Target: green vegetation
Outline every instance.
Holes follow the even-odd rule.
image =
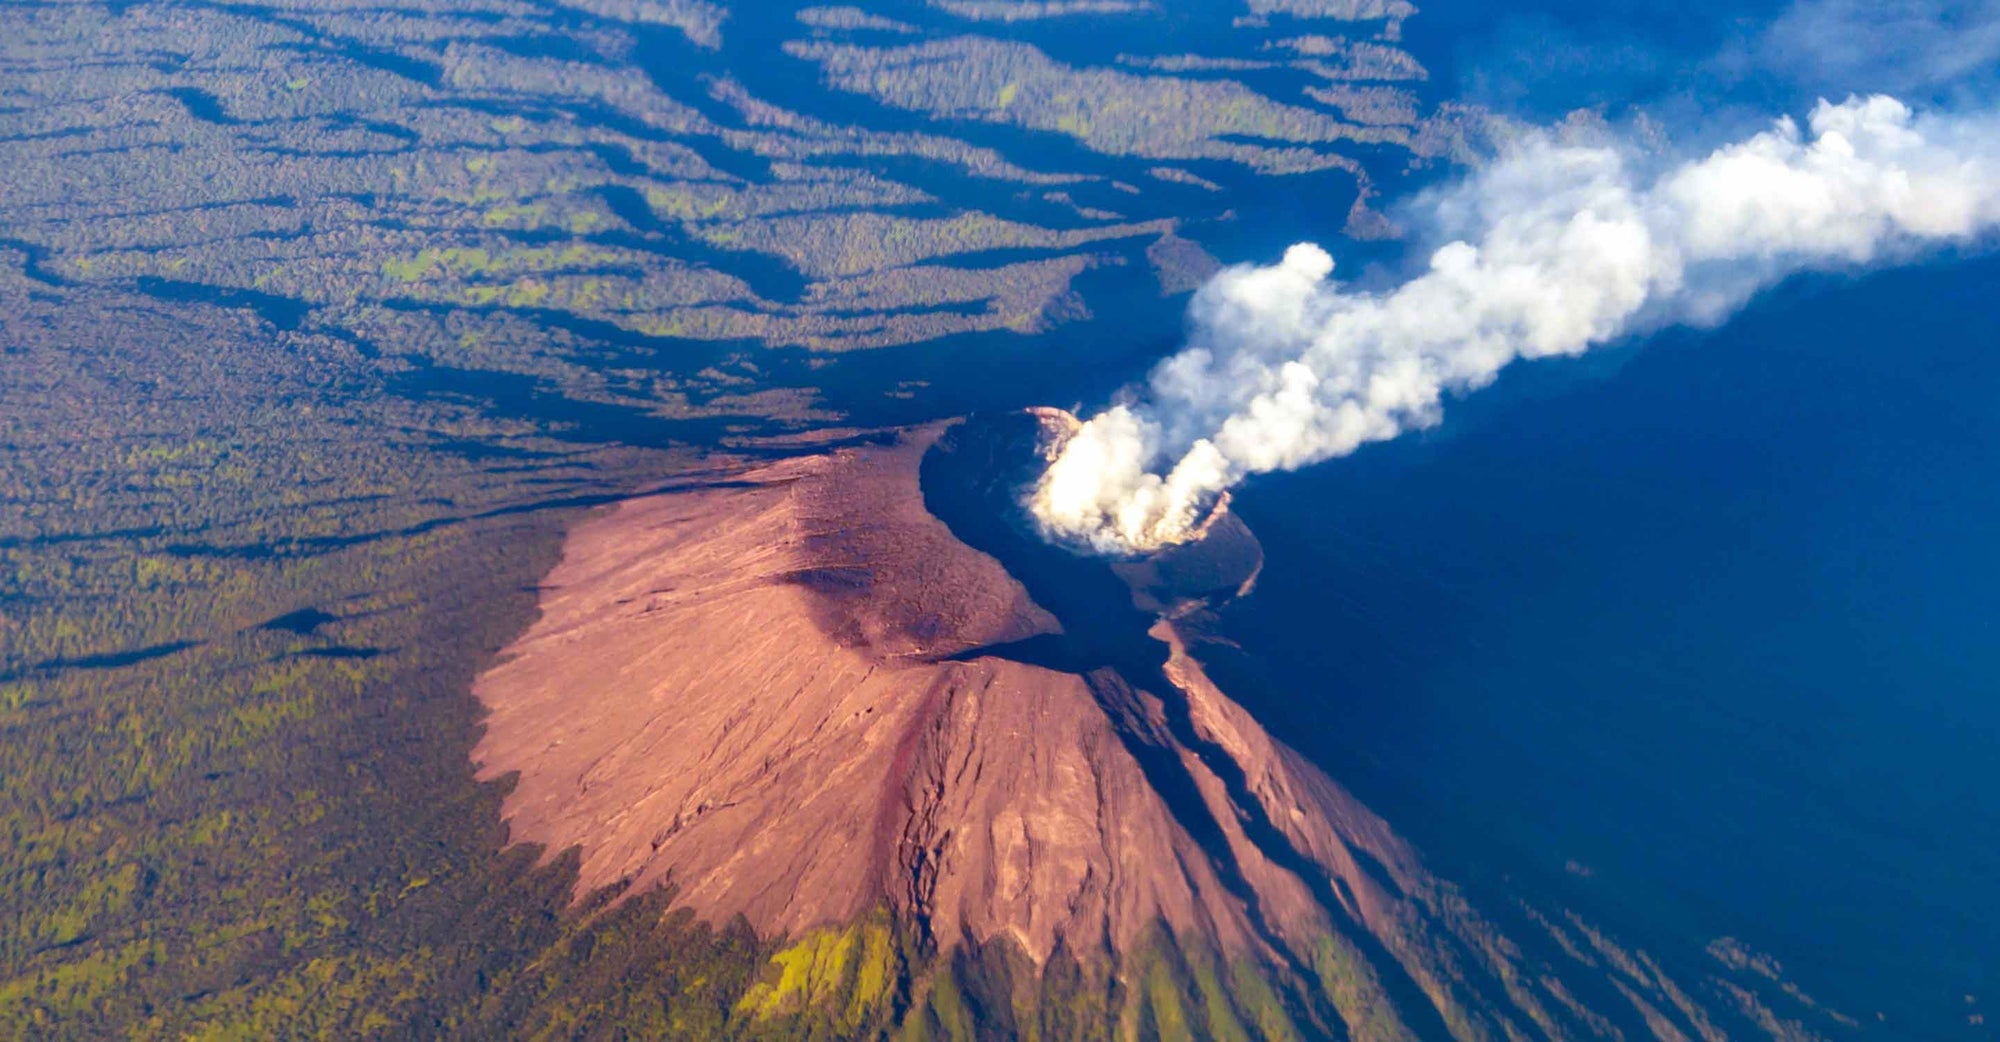
[[[1153,158],[1229,160],[1269,173],[1292,173],[1334,168],[1360,172],[1357,163],[1340,153],[1316,147],[1339,142],[1401,143],[1407,136],[1377,127],[1345,123],[1315,110],[1279,103],[1233,81],[1138,75],[1113,70],[1074,68],[1057,63],[1030,45],[975,37],[959,38],[885,49],[820,42],[787,45],[792,54],[820,63],[834,87],[873,96],[890,105],[946,118],[975,118],[1064,133],[1103,153]]]
[[[271,332],[222,309],[194,307],[168,317],[142,299],[90,289],[55,293],[23,281],[18,267],[0,277],[0,298],[10,310],[10,379],[0,394],[12,448],[0,460],[10,494],[0,529],[5,741],[0,743],[0,905],[10,926],[0,938],[0,1036],[351,1037],[425,1022],[468,1030],[488,1017],[467,980],[515,973],[563,936],[605,929],[568,910],[562,863],[535,870],[523,854],[500,856],[496,792],[474,784],[464,761],[475,722],[460,692],[483,653],[523,622],[533,603],[522,591],[553,558],[562,512],[492,513],[545,495],[542,481],[582,490],[615,486],[619,466],[463,408],[421,407],[382,395],[353,396],[362,358],[336,340],[284,334],[291,351],[265,351]],[[437,446],[481,439],[537,466],[498,468]],[[147,349],[128,355],[103,337],[113,328]],[[167,393],[134,394],[172,374]]]
[[[1087,243],[1121,239],[1146,239],[1169,233],[1177,226],[1172,220],[1106,226],[1058,232],[974,213],[939,219],[907,219],[872,213],[780,218],[754,224],[730,224],[704,228],[696,232],[718,247],[776,253],[810,275],[835,278],[907,267],[939,256],[1002,249],[1071,249]],[[835,254],[831,244],[847,244]]]
[[[1335,947],[1304,976],[1153,937],[1118,975],[1060,953],[1043,969],[1001,944],[943,959],[883,912],[788,939],[698,921],[664,892],[575,894],[576,853],[509,846],[498,785],[475,782],[473,677],[527,622],[566,525],[595,505],[703,467],[725,468],[760,436],[863,421],[831,411],[820,386],[904,399],[915,417],[962,392],[832,354],[957,340],[954,350],[1016,352],[1029,336],[1090,319],[1101,277],[1130,275],[1145,309],[1192,290],[1216,265],[1200,242],[1257,173],[1361,170],[1346,151],[1359,142],[1460,156],[1484,117],[1469,109],[1423,114],[1407,94],[1349,82],[1411,80],[1423,70],[1389,41],[1244,36],[1259,59],[1150,55],[1103,68],[1072,67],[997,36],[915,40],[1033,17],[1109,18],[1137,3],[953,0],[939,13],[822,6],[797,12],[797,42],[759,57],[903,111],[846,98],[770,99],[760,68],[719,65],[728,12],[707,0],[334,2],[80,2],[12,5],[0,51],[0,218],[0,956],[0,1038],[772,1038],[1039,1039],[1391,1037],[1392,1015],[1366,958]],[[1004,146],[949,120],[915,126],[910,111],[1035,131],[1062,149]],[[1225,76],[1251,68],[1328,87],[1282,100]],[[1616,963],[1651,995],[1665,978],[1636,958]],[[1322,16],[1332,5],[1289,2],[1269,9]]]
[[[1404,1042],[1414,1037],[1398,1016],[1392,1002],[1367,959],[1344,937],[1330,936],[1323,939],[1314,952],[1312,968],[1325,992],[1338,1010],[1352,1037],[1359,1042]]]
[[[481,3],[294,10],[283,4],[68,4],[21,8],[0,48],[0,145],[9,167],[0,278],[7,379],[0,385],[0,933],[0,1037],[805,1037],[973,1028],[980,966],[937,967],[885,916],[787,941],[669,913],[669,893],[574,895],[574,854],[508,847],[498,787],[474,782],[472,675],[526,621],[565,524],[592,503],[645,487],[714,455],[666,448],[668,424],[725,418],[738,434],[833,422],[808,388],[773,381],[762,348],[868,349],[972,332],[1029,333],[1087,316],[1073,280],[1113,264],[1139,265],[1181,225],[1092,172],[1035,170],[952,135],[830,124],[775,105],[724,76],[700,106],[671,96],[630,64],[650,26],[711,46],[727,28],[719,7],[685,0],[565,0],[589,31]],[[1056,1039],[1112,1023],[1111,986],[1066,964],[1039,1006]],[[500,388],[523,386],[563,404],[554,420],[494,404]],[[831,31],[900,32],[896,23],[836,8],[808,20]],[[874,168],[886,160],[923,165],[922,188]],[[522,39],[582,40],[537,58]],[[1062,185],[1061,208],[1034,194]]]
[[[814,1021],[840,1036],[851,1037],[882,1030],[893,1022],[893,1002],[907,973],[896,937],[886,915],[878,913],[853,925],[818,929],[775,953],[769,962],[778,969],[776,980],[761,980],[744,993],[735,1008],[736,1015],[758,1025],[785,1018]]]

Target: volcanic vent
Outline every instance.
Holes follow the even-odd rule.
[[[1054,609],[1058,600],[1077,613],[1070,625],[1090,621],[1120,605],[1153,614],[1177,614],[1202,604],[1247,593],[1262,565],[1262,550],[1248,528],[1229,510],[1227,493],[1214,501],[1195,528],[1195,539],[1156,551],[1115,560],[1053,545],[1040,534],[1026,507],[1027,496],[1049,461],[1079,425],[1070,413],[1047,408],[973,418],[950,428],[922,461],[921,483],[926,509],[944,521],[958,539],[1001,560],[1012,575],[1039,587],[1037,599]]]
[[[1079,557],[1038,539],[1020,497],[1069,417],[1044,410],[928,428],[634,500],[578,525],[545,585],[541,618],[475,686],[490,715],[476,754],[484,777],[518,776],[504,807],[514,837],[553,852],[580,846],[579,894],[613,884],[675,887],[676,901],[717,924],[741,914],[762,936],[806,939],[865,921],[893,923],[896,987],[862,986],[850,969],[838,1006],[875,1024],[944,1015],[972,980],[986,982],[981,1017],[1067,1038],[1085,1026],[1150,1035],[1197,1016],[1210,1036],[1500,1039],[1597,1035],[1621,1022],[1639,1034],[1656,1016],[1701,1038],[1708,1017],[1663,977],[1567,988],[1431,877],[1387,826],[1218,691],[1199,663],[1206,604],[1247,590],[1262,562],[1254,536],[1221,504],[1200,540],[1145,559]]]

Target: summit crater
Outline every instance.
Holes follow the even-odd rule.
[[[622,502],[575,527],[541,594],[541,617],[474,686],[488,716],[475,753],[481,777],[513,781],[503,809],[514,841],[580,853],[576,895],[670,888],[673,903],[718,926],[741,917],[760,936],[794,941],[784,964],[828,979],[793,995],[780,980],[747,1017],[831,996],[886,1023],[942,1018],[968,987],[1022,1017],[1072,1016],[1147,1036],[1198,1009],[1216,1033],[1273,1038],[1468,1039],[1604,1036],[1603,1028],[1661,1017],[1713,1038],[1713,1014],[1655,968],[1607,983],[1605,965],[1645,966],[1594,931],[1595,956],[1554,916],[1521,907],[1489,920],[1340,784],[1274,737],[1214,683],[1202,663],[1214,602],[1249,590],[1263,561],[1254,536],[1224,505],[1208,522],[1206,538],[1148,558],[1090,558],[1038,539],[1019,497],[1058,414],[1038,410],[911,429]]]

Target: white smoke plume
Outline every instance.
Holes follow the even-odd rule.
[[[1139,397],[1095,415],[1064,445],[1033,492],[1031,508],[1049,538],[1109,553],[1130,553],[1186,540],[1218,495],[1251,474],[1302,467],[1439,421],[1444,396],[1480,388],[1514,359],[1573,356],[1628,334],[1673,323],[1712,324],[1725,318],[1755,292],[1795,272],[1858,267],[1915,257],[1928,247],[1976,243],[2000,226],[2000,117],[1919,115],[1893,97],[1877,96],[1817,105],[1803,128],[1788,118],[1751,137],[1646,177],[1642,156],[1613,144],[1571,144],[1533,136],[1459,186],[1419,199],[1419,207],[1449,242],[1431,254],[1427,270],[1385,292],[1359,291],[1330,280],[1334,260],[1316,244],[1293,245],[1276,266],[1235,266],[1216,275],[1193,300],[1190,346],[1156,366]]]

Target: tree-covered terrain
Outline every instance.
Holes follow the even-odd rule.
[[[574,894],[575,854],[508,845],[497,784],[475,782],[473,676],[534,617],[536,583],[555,564],[565,526],[619,496],[725,477],[734,466],[858,428],[1011,401],[1079,368],[1086,347],[1134,358],[1178,328],[1178,300],[1232,248],[1264,242],[1234,209],[1245,187],[1296,194],[1360,237],[1395,231],[1369,204],[1376,180],[1466,155],[1490,129],[1482,116],[1426,97],[1423,67],[1397,44],[1407,5],[1255,2],[1173,14],[1165,47],[1145,22],[1122,51],[1117,18],[1161,15],[1149,3],[950,0],[811,7],[676,0],[20,0],[0,7],[0,831],[0,1036],[26,1038],[689,1037],[968,1037],[981,1024],[1044,1039],[1106,1032],[1105,998],[1057,969],[1017,986],[1000,959],[910,984],[923,947],[898,924],[870,921],[807,938],[763,938],[671,911],[671,892]],[[1185,1038],[1254,1028],[1258,1009],[1214,1007],[1213,966],[1164,944],[1136,1032]],[[1012,1022],[1001,994],[1043,994],[1034,1024]],[[1077,19],[1101,54],[1076,54]]]

